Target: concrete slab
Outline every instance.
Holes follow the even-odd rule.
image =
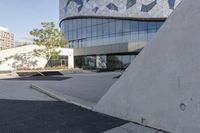
[[[50,97],[35,90],[29,88],[30,83],[28,82],[22,82],[12,81],[8,81],[0,80],[0,99],[18,100],[24,100],[41,101],[55,101],[55,99],[51,98]]]
[[[51,90],[47,88],[43,88],[33,84],[31,84],[30,87],[31,88],[36,90],[44,94],[48,95],[48,96],[53,98],[59,101],[63,101],[64,102],[73,104],[87,109],[92,110],[95,104],[88,101],[86,101],[82,99],[75,97],[69,96],[65,94],[62,94],[57,91]]]
[[[53,81],[51,77],[49,81],[47,76],[47,79],[45,76],[45,80],[35,80],[35,76],[32,81],[31,78],[26,78],[24,81],[23,79],[19,80],[13,80],[15,79],[9,80],[0,80],[0,85],[5,86],[2,88],[6,88],[6,86],[10,86],[8,87],[13,89],[18,88],[29,88],[31,84],[33,84],[42,88],[46,89],[46,90],[66,98],[67,99],[69,99],[65,97],[70,97],[70,99],[77,101],[77,100],[82,102],[83,101],[90,103],[93,105],[97,103],[101,97],[105,94],[110,87],[117,79],[113,77],[115,77],[121,75],[121,72],[114,72],[98,73],[89,72],[85,73],[80,73],[76,74],[72,73],[71,74],[67,73],[65,73],[64,77],[70,77],[70,79],[62,80],[54,80]],[[57,79],[58,78],[54,77],[52,78]],[[39,77],[39,79],[43,78],[41,77]],[[64,76],[59,76],[62,77]]]
[[[113,129],[112,129],[105,132],[102,133],[131,133],[131,131],[118,127]]]
[[[151,128],[150,128],[140,125],[132,123],[128,123],[126,124],[121,126],[121,128],[131,131],[137,133],[156,133],[159,131]]]
[[[95,109],[100,112],[139,123],[174,133],[199,133],[200,131],[200,89],[200,59],[199,61],[200,53],[200,25],[200,1],[194,0],[183,0],[182,2],[163,25],[154,40],[144,48],[142,52],[138,55],[136,59],[125,72],[123,76],[115,83],[97,105]]]
[[[137,124],[131,122],[126,124],[125,124],[119,127],[114,128],[109,130],[105,132],[102,133],[168,133],[166,132],[154,129],[147,127]]]
[[[61,81],[39,82],[33,82],[32,80],[32,83],[41,87],[47,89],[52,92],[64,95],[75,97],[92,103],[96,104],[101,98],[108,90],[117,80],[115,77],[122,74],[120,73],[122,72],[112,72],[110,73],[95,73],[75,74],[68,74],[64,76],[70,77],[72,78],[65,80]]]

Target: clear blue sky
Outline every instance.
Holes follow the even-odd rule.
[[[40,28],[40,24],[41,22],[45,22],[54,21],[58,27],[59,15],[59,0],[0,0],[0,26],[8,28],[11,32],[15,33],[17,42],[18,41],[28,41],[30,37],[28,36],[29,31],[35,28]]]

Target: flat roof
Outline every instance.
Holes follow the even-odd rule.
[[[8,29],[0,26],[0,30],[8,32]]]

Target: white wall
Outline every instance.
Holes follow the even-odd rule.
[[[9,49],[0,51],[0,62],[1,60],[0,66],[0,70],[15,70],[21,68],[31,68],[29,69],[43,68],[46,66],[47,62],[48,61],[44,58],[40,57],[35,57],[33,54],[33,50],[41,48],[41,47],[34,45],[26,45],[28,46],[23,46]],[[70,68],[74,68],[74,62],[73,49],[69,49],[63,48],[58,50],[62,50],[61,51],[60,55],[64,56],[68,56],[68,63]]]
[[[74,67],[74,50],[72,49],[66,48],[62,48],[58,50],[62,50],[61,51],[60,55],[63,56],[68,56],[68,68],[73,69]]]

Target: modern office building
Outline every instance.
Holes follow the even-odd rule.
[[[65,38],[69,41],[69,48],[74,48],[74,62],[75,67],[98,68],[104,68],[117,69],[126,68],[135,57],[146,44],[154,37],[161,26],[167,17],[171,14],[175,7],[179,4],[181,0],[60,0],[60,26],[62,30],[65,34]]]
[[[2,50],[11,48],[15,47],[15,43],[14,34],[8,31],[8,29],[1,27],[0,28],[0,50]]]

